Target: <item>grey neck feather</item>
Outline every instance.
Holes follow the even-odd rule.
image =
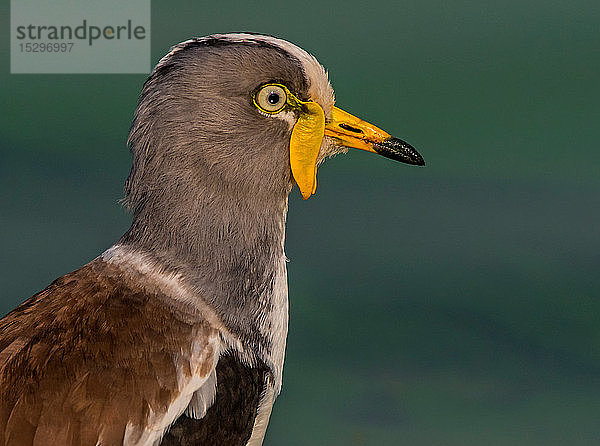
[[[136,216],[131,227],[119,242],[152,254],[165,270],[179,273],[199,297],[211,306],[227,327],[241,338],[242,342],[253,350],[270,349],[269,340],[263,337],[258,329],[264,316],[272,310],[274,286],[284,254],[285,221],[287,210],[287,190],[267,202],[257,203],[235,201],[226,193],[216,192],[209,197],[199,195],[195,197],[183,195],[178,196],[178,203],[152,203],[152,209],[145,209]],[[163,210],[159,213],[154,211],[155,206]]]

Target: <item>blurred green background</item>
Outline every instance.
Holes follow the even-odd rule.
[[[153,0],[152,19],[153,64],[174,44],[195,35],[244,30],[273,34],[296,43],[315,54],[329,70],[340,106],[414,144],[428,161],[425,169],[411,168],[357,150],[329,161],[320,170],[317,197],[303,203],[296,188],[290,203],[287,246],[291,305],[291,321],[283,392],[276,404],[265,445],[600,445],[600,204],[600,3],[596,1],[484,1],[316,2],[193,2]],[[124,143],[145,75],[9,75],[8,32],[4,34],[0,74],[0,315],[58,277],[82,265],[111,245],[128,227],[129,217],[118,203],[131,160]],[[8,30],[8,2],[3,2],[0,23]]]

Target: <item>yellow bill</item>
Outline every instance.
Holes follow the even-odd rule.
[[[404,141],[394,137],[374,125],[352,115],[334,106],[331,121],[327,123],[325,130],[325,135],[337,139],[341,145],[351,148],[355,148],[379,154],[394,160],[409,164],[423,166],[425,163],[421,155],[409,144]]]

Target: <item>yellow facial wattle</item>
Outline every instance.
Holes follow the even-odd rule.
[[[302,110],[296,123],[293,128],[290,140],[290,163],[292,174],[300,189],[302,195],[304,199],[308,199],[316,190],[317,182],[316,176],[317,172],[317,161],[325,130],[325,117],[324,112],[320,105],[314,102],[302,102]]]

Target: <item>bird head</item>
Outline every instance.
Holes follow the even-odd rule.
[[[262,196],[274,192],[289,192],[295,181],[304,199],[314,194],[317,186],[317,167],[323,159],[351,148],[369,151],[407,164],[424,165],[423,158],[407,143],[335,106],[334,94],[325,70],[313,56],[289,42],[269,36],[239,33],[216,35],[190,40],[177,45],[157,64],[143,88],[128,142],[134,157],[132,170],[126,186],[127,200],[133,208],[152,200],[152,195],[168,194],[180,197],[186,195],[188,187],[203,187],[205,195],[214,195],[215,190],[237,197]]]

